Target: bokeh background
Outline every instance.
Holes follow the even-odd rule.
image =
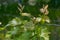
[[[35,5],[30,5],[28,3],[29,0],[0,0],[0,21],[2,24],[0,26],[1,27],[0,30],[1,30],[1,28],[4,28],[6,24],[7,25],[9,23],[9,21],[11,21],[13,18],[15,18],[15,17],[20,17],[21,15],[19,14],[21,12],[18,10],[19,5],[18,4],[21,4],[24,5],[25,7],[23,11],[24,13],[30,13],[32,16],[34,16],[34,17],[38,17],[39,14],[41,14],[40,10],[39,9],[42,8],[43,5],[43,3],[45,6],[47,4],[50,6],[48,7],[49,13],[48,16],[50,19],[51,20],[51,24],[49,25],[49,28],[48,28],[49,32],[51,32],[51,34],[49,34],[50,37],[49,38],[50,38],[50,40],[60,40],[60,0],[37,0],[35,1],[36,4]],[[9,29],[13,28],[13,27],[7,27],[7,28],[1,31],[0,31],[0,35],[6,34],[7,31],[6,31],[6,29],[8,30]],[[1,36],[0,37],[1,40],[4,40],[4,37],[2,37],[2,39],[1,39]],[[15,35],[16,36],[16,39],[18,35],[20,35],[20,34]],[[12,39],[9,40],[12,40],[12,39],[15,40],[15,39],[13,39],[13,37],[11,37]],[[27,33],[24,34],[24,35],[26,34],[27,35]],[[29,18],[27,18],[28,20]],[[25,20],[24,18],[23,20]],[[20,38],[19,40],[21,40]],[[43,40],[42,38],[41,40]],[[5,39],[8,40],[8,39]],[[28,40],[28,39],[25,39]],[[22,18],[22,17],[21,17]],[[18,28],[17,28],[18,29]],[[21,29],[22,29],[22,28]],[[17,32],[18,33],[18,32]],[[29,33],[29,32],[28,32]],[[21,37],[20,37],[21,38]],[[17,39],[16,40],[17,40]],[[32,39],[33,40],[33,39]],[[35,40],[35,39],[34,39]]]

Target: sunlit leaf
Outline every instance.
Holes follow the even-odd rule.
[[[5,27],[0,27],[0,31],[5,29]]]
[[[5,26],[15,26],[21,24],[23,22],[19,19],[21,18],[17,18],[17,17],[13,19]]]

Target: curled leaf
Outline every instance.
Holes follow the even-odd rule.
[[[20,5],[22,4],[17,4],[19,5],[18,9],[21,13],[22,12],[25,6]]]
[[[44,14],[44,15],[48,15],[49,12],[47,8],[48,8],[48,5],[44,6],[42,6],[44,7],[40,9],[40,12]]]
[[[37,20],[35,21],[40,22],[42,18],[39,17],[35,19]]]
[[[32,15],[28,13],[21,13],[22,16],[26,16],[30,17]]]

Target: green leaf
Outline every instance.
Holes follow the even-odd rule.
[[[23,32],[25,33],[21,33],[23,34],[19,36],[20,37],[16,39],[19,40],[30,40],[31,33],[29,32]]]

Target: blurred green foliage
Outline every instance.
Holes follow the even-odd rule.
[[[43,0],[38,0],[36,5],[32,6],[28,4],[27,3],[28,0],[23,0],[23,2],[22,0],[23,4],[21,4],[25,6],[23,12],[23,13],[27,13],[32,15],[32,17],[25,16],[22,16],[20,12],[17,7],[19,7],[18,3],[10,4],[12,5],[7,5],[6,7],[3,5],[0,6],[0,24],[1,22],[0,29],[0,40],[59,40],[60,34],[60,27],[53,26],[49,25],[45,25],[48,24],[57,23],[52,21],[55,20],[59,19],[60,15],[59,12],[60,14],[59,10],[60,11],[59,9],[53,9],[51,5],[51,4],[48,3],[52,3],[48,1],[50,0],[47,1]],[[49,13],[47,16],[48,18],[46,19],[49,19],[50,17],[51,23],[48,23],[44,21],[46,20],[45,17],[47,17],[42,14],[41,13],[39,9],[41,8],[43,3],[47,4],[49,4],[49,8],[48,7]],[[36,19],[31,18],[34,17],[35,17],[39,20],[40,20],[41,17],[41,21],[37,22]],[[41,6],[40,4],[41,2]],[[50,6],[51,6],[51,7],[50,8]],[[38,18],[39,18],[40,19],[38,19]]]

